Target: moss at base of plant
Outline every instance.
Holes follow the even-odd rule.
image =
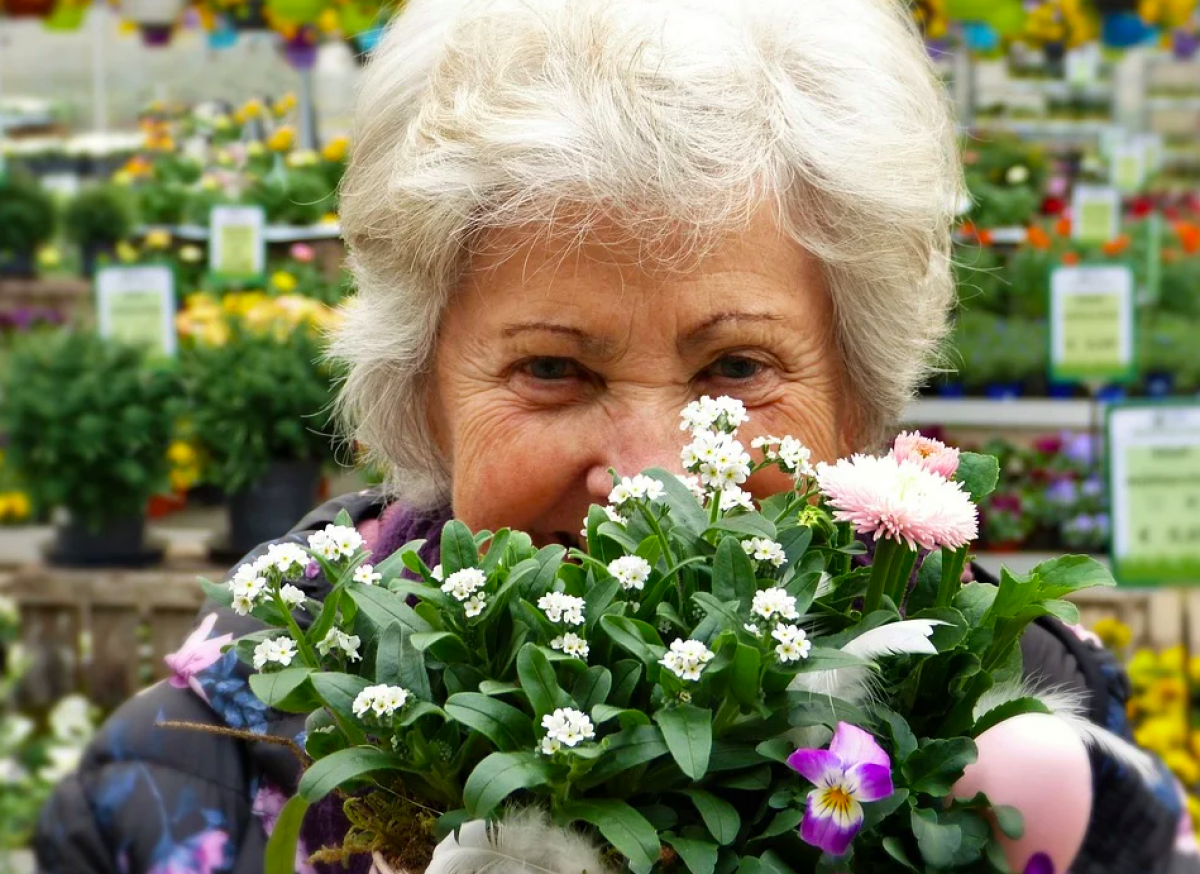
[[[425,870],[430,862],[437,843],[434,834],[437,818],[427,809],[400,795],[390,796],[379,792],[367,795],[349,798],[342,807],[351,825],[341,847],[325,847],[312,855],[311,861],[323,863],[344,863],[354,856],[377,853],[384,857],[396,870],[416,874]]]

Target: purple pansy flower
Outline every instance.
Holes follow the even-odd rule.
[[[1055,874],[1055,870],[1052,859],[1046,854],[1040,852],[1033,855],[1029,860],[1024,870],[1023,874]]]
[[[173,674],[169,680],[172,686],[183,689],[189,687],[207,703],[208,699],[199,683],[194,680],[195,675],[209,667],[222,658],[222,648],[231,643],[233,638],[230,633],[211,638],[209,636],[217,620],[217,614],[211,613],[204,618],[200,624],[185,641],[179,650],[164,657],[165,664],[172,670]]]
[[[863,824],[862,803],[880,800],[893,794],[891,762],[887,754],[866,731],[845,723],[839,723],[829,749],[799,749],[787,759],[788,765],[817,787],[808,795],[806,811],[801,825],[800,836],[807,843],[835,856],[844,855]]]

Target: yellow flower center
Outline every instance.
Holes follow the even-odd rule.
[[[853,802],[852,796],[841,786],[832,786],[825,789],[822,794],[822,802],[824,807],[840,817],[845,817],[849,815]]]

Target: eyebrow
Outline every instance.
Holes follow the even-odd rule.
[[[527,333],[546,333],[556,335],[573,340],[586,352],[596,357],[602,357],[611,353],[613,346],[611,341],[597,337],[578,328],[553,322],[536,321],[507,324],[501,332],[502,338],[509,339]]]
[[[681,354],[693,350],[709,341],[726,325],[740,323],[773,323],[786,321],[783,317],[775,314],[728,311],[715,314],[689,330],[677,341],[677,349]]]

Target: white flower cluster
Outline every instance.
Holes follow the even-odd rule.
[[[755,509],[750,493],[740,488],[734,487],[723,489],[720,493],[719,508],[721,512],[728,512],[734,509],[742,509],[752,513]]]
[[[749,419],[744,404],[739,400],[724,396],[716,398],[704,396],[686,406],[682,412],[680,429],[696,434],[702,432],[734,432]]]
[[[624,590],[643,590],[651,572],[651,566],[645,559],[635,555],[621,556],[609,563],[608,568],[609,573],[616,578]]]
[[[694,475],[677,475],[677,479],[690,490],[694,497],[701,501],[705,500],[707,493],[700,481],[699,477]]]
[[[694,433],[692,442],[685,446],[681,453],[681,459],[686,471],[698,475],[701,485],[716,490],[737,488],[749,478],[752,467],[752,460],[743,445],[730,433],[702,431]]]
[[[614,487],[609,496],[609,503],[617,507],[622,506],[628,502],[644,499],[652,501],[660,499],[664,493],[664,486],[660,481],[642,474],[631,477],[625,477]]]
[[[465,568],[451,574],[441,586],[441,590],[463,604],[466,616],[470,619],[481,614],[486,606],[486,596],[478,591],[486,585],[487,579],[486,575],[482,570],[475,568]],[[436,579],[441,579],[442,569],[439,564],[431,574]]]
[[[547,732],[541,743],[541,753],[548,755],[553,755],[564,747],[576,747],[579,743],[595,738],[595,729],[589,717],[581,711],[569,708],[559,708],[543,717],[541,725]]]
[[[331,629],[317,645],[318,652],[323,656],[328,656],[332,650],[340,650],[342,654],[352,662],[361,660],[359,649],[361,641],[357,635],[348,635],[336,627]]]
[[[815,474],[811,463],[812,451],[795,438],[790,436],[781,437],[765,436],[754,439],[751,444],[752,448],[765,450],[764,457],[769,461],[777,462],[787,472],[798,478]]]
[[[774,649],[781,662],[788,663],[807,659],[812,649],[812,644],[804,630],[795,625],[779,624],[772,632],[772,637],[780,643]]]
[[[700,675],[705,665],[714,659],[715,654],[699,641],[677,639],[671,643],[670,651],[658,662],[684,681],[695,681],[700,679]]]
[[[309,548],[316,554],[327,561],[333,561],[352,557],[363,545],[363,539],[356,529],[349,526],[329,525],[324,529],[309,536]]]
[[[268,551],[260,560],[265,563],[259,568],[264,569],[271,568],[276,569],[284,580],[297,579],[302,575],[310,560],[308,553],[299,544],[289,543],[276,543],[268,547]]]
[[[296,586],[288,584],[281,587],[280,592],[280,596],[284,603],[291,610],[295,610],[306,602],[306,597],[303,591]]]
[[[373,565],[364,563],[354,570],[353,578],[354,582],[368,586],[376,585],[382,581],[382,574],[375,571]]]
[[[770,620],[777,617],[788,620],[794,620],[799,618],[799,614],[796,608],[796,599],[784,589],[779,587],[772,587],[755,593],[752,604],[752,612],[764,619]]]
[[[409,692],[401,687],[385,685],[374,685],[366,688],[357,695],[352,705],[352,710],[356,717],[363,718],[370,713],[378,718],[390,717],[404,707],[409,697]]]
[[[255,649],[253,656],[253,666],[256,671],[262,671],[269,664],[278,664],[284,667],[289,666],[297,654],[296,643],[290,638],[280,637],[262,641]]]
[[[252,562],[246,563],[237,568],[229,585],[233,595],[232,607],[237,614],[248,615],[268,588],[269,583],[265,574],[266,568],[265,555]]]
[[[590,652],[590,647],[587,641],[574,632],[568,632],[563,635],[553,639],[550,644],[553,649],[563,652],[567,655],[586,660]]]
[[[753,560],[770,564],[776,568],[782,567],[787,561],[782,545],[767,538],[754,537],[742,542],[743,549]]]
[[[537,605],[552,623],[564,623],[568,625],[578,626],[584,624],[583,610],[585,606],[584,599],[559,592],[550,592],[539,598]]]

